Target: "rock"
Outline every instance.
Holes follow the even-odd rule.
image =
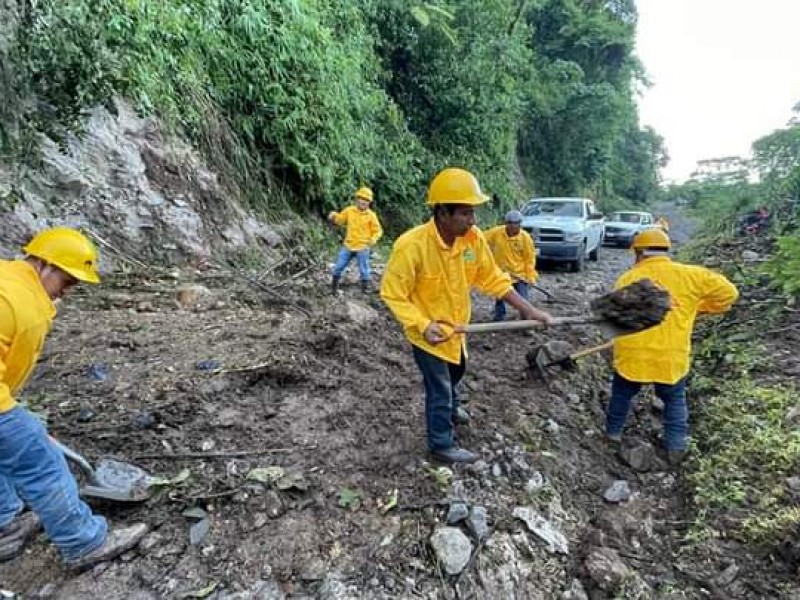
[[[513,512],[513,516],[521,520],[525,523],[529,530],[547,544],[547,549],[552,553],[569,554],[568,542],[566,537],[556,527],[530,507],[516,507]]]
[[[199,361],[195,365],[195,369],[202,371],[213,371],[222,367],[221,362],[215,359],[208,359]]]
[[[580,395],[573,393],[568,393],[566,397],[568,401],[572,404],[578,404],[582,401]]]
[[[430,541],[439,563],[447,575],[458,575],[469,563],[473,548],[472,542],[460,529],[453,527],[439,527],[432,535]]]
[[[626,502],[631,496],[631,490],[627,481],[621,480],[616,480],[607,488],[603,494],[603,498],[608,502],[615,503]]]
[[[452,502],[449,507],[446,519],[447,525],[454,525],[466,519],[469,515],[469,509],[466,503],[458,501],[459,502]]]
[[[651,467],[654,450],[652,445],[648,443],[643,443],[633,447],[625,447],[620,450],[620,456],[625,463],[638,472],[647,472]]]
[[[736,563],[732,563],[715,578],[717,585],[723,588],[730,586],[738,576],[740,569]]]
[[[324,561],[318,557],[312,557],[301,566],[299,575],[301,580],[306,581],[318,581],[324,579],[328,570],[328,569]]]
[[[492,466],[492,475],[496,478],[502,477],[503,473],[502,466],[498,463],[494,463]]]
[[[541,472],[537,471],[528,479],[525,485],[525,491],[532,497],[537,495],[544,486],[545,482],[544,477]]]
[[[483,460],[479,460],[474,463],[467,465],[466,470],[471,473],[477,475],[482,475],[490,468],[487,462]]]
[[[488,523],[488,514],[486,508],[482,506],[473,506],[470,511],[467,521],[467,527],[478,542],[483,541],[489,536],[490,530]]]
[[[614,592],[631,576],[631,572],[621,559],[615,549],[604,547],[593,550],[585,560],[585,567],[593,582],[602,590],[608,592]]]
[[[380,317],[379,313],[374,309],[370,307],[351,300],[346,301],[346,312],[351,321],[359,325],[365,325],[377,321]]]
[[[210,529],[210,519],[204,518],[193,524],[190,528],[189,534],[190,544],[192,545],[196,545],[200,543],[206,535]]]
[[[96,412],[88,407],[82,407],[80,410],[76,419],[80,423],[86,423],[92,421],[96,416]]]
[[[277,582],[273,581],[258,580],[252,587],[244,591],[231,593],[223,591],[219,591],[211,596],[217,600],[285,600],[286,596]]]
[[[562,593],[561,598],[563,600],[589,600],[589,598],[582,583],[577,579],[573,579],[569,588]]]
[[[545,425],[544,430],[553,435],[557,435],[560,431],[560,427],[557,422],[552,419],[548,419]]]
[[[142,539],[138,546],[138,551],[142,554],[147,554],[164,542],[164,538],[159,532],[151,532]]]
[[[752,250],[744,250],[741,255],[743,262],[755,262],[760,260],[760,255]]]
[[[48,600],[52,598],[57,598],[58,588],[55,583],[48,583],[39,589],[32,597],[35,600]]]
[[[102,382],[106,380],[108,376],[108,368],[105,364],[99,363],[95,363],[97,364],[92,364],[88,367],[87,372],[88,376],[95,381]]]
[[[270,490],[266,492],[264,499],[264,511],[272,519],[278,518],[286,512],[286,507],[279,494],[275,490]]]
[[[136,307],[136,311],[140,313],[147,313],[156,312],[155,307],[153,303],[149,301],[140,301]]]
[[[155,416],[150,411],[140,411],[131,415],[129,422],[134,429],[142,430],[151,429],[155,426],[156,422]]]
[[[664,409],[664,403],[660,398],[656,396],[652,400],[651,404],[652,410],[659,413],[663,413]]]
[[[795,493],[800,492],[800,476],[791,476],[786,479],[787,486],[791,491]]]
[[[192,284],[190,285],[181,286],[176,293],[176,299],[181,308],[185,310],[197,307],[201,301],[210,297],[212,292],[205,286],[198,284]]]
[[[800,422],[800,406],[796,406],[789,409],[786,414],[784,418],[784,424],[789,427],[793,427],[797,426]]]

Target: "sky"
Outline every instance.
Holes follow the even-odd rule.
[[[734,155],[748,156],[751,142],[785,125],[792,116],[791,109],[800,99],[800,0],[636,0],[639,16],[637,39],[637,52],[653,85],[644,91],[639,101],[641,122],[654,128],[664,138],[671,161],[661,174],[666,181],[683,181],[692,173],[698,160]]]

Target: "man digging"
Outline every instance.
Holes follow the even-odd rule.
[[[97,252],[92,243],[79,232],[66,228],[54,228],[38,233],[24,249],[26,257],[20,260],[0,261],[0,560],[8,560],[21,553],[25,545],[42,526],[50,540],[58,547],[62,558],[68,567],[79,569],[112,559],[135,546],[147,532],[148,525],[141,523],[110,532],[104,518],[93,515],[89,507],[79,498],[77,486],[63,455],[51,441],[43,425],[15,401],[14,394],[23,386],[35,365],[56,313],[56,303],[77,282],[98,283]],[[25,512],[26,504],[33,512]]]
[[[447,168],[435,176],[428,189],[427,204],[432,207],[433,216],[428,222],[404,233],[395,243],[382,280],[381,297],[401,324],[411,345],[414,358],[423,376],[426,404],[427,444],[434,458],[443,462],[471,463],[479,458],[477,454],[456,446],[454,436],[454,423],[469,420],[459,405],[458,385],[465,372],[466,350],[464,336],[448,336],[441,322],[464,324],[469,322],[471,311],[470,290],[472,286],[490,296],[503,299],[519,311],[523,319],[536,320],[549,324],[553,317],[533,307],[514,290],[511,278],[496,265],[484,236],[475,225],[475,207],[488,201],[474,176],[463,169]]]
[[[659,229],[651,229],[640,233],[634,239],[632,246],[635,256],[635,265],[617,280],[615,290],[646,278],[668,291],[671,297],[671,309],[660,325],[636,334],[617,337],[614,341],[614,375],[606,419],[606,436],[613,444],[619,444],[632,399],[644,385],[654,384],[656,393],[664,404],[664,438],[670,464],[675,465],[681,462],[686,451],[688,427],[688,412],[685,394],[686,379],[690,366],[690,342],[695,319],[698,314],[719,314],[728,311],[738,296],[738,291],[724,276],[702,267],[673,262],[669,256],[671,242],[666,233]]]

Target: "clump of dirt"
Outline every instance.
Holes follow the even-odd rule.
[[[664,320],[671,307],[671,301],[669,293],[649,279],[642,279],[594,300],[589,304],[596,315],[606,319],[622,329],[631,333],[643,330],[658,325]]]

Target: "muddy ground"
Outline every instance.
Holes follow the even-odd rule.
[[[275,303],[258,289],[220,271],[116,275],[95,289],[82,290],[65,302],[37,371],[23,397],[47,418],[52,434],[93,460],[106,455],[133,461],[159,476],[174,477],[188,469],[189,478],[161,488],[153,498],[141,505],[92,504],[116,526],[143,520],[154,529],[141,547],[118,560],[77,575],[64,571],[43,534],[19,558],[0,566],[0,588],[24,598],[492,598],[704,598],[723,593],[702,575],[723,568],[712,557],[704,566],[683,555],[685,522],[680,473],[668,468],[659,445],[660,421],[649,394],[640,401],[621,460],[602,440],[602,424],[610,374],[607,354],[586,358],[575,372],[554,372],[547,383],[531,372],[525,357],[531,346],[553,339],[566,340],[576,349],[603,341],[600,332],[588,326],[549,332],[476,335],[470,342],[470,363],[463,390],[473,423],[458,430],[459,443],[482,454],[481,463],[442,474],[426,461],[421,380],[402,334],[375,295],[363,296],[353,284],[337,299],[327,294],[327,274],[320,268],[278,291],[310,308],[310,318],[293,305]],[[544,269],[540,282],[558,301],[541,304],[556,315],[580,314],[632,261],[627,251],[607,249],[583,274]],[[428,543],[455,498],[486,509],[491,534],[479,541],[472,533],[472,556],[459,576],[447,576]],[[513,514],[522,506],[532,508],[566,537],[568,549],[546,544]],[[627,481],[631,498],[620,504],[606,502],[602,495],[615,480]],[[491,301],[476,297],[473,321],[490,320]],[[201,539],[190,540],[190,529],[205,514],[209,528]],[[763,597],[747,587],[727,597]],[[757,574],[764,565],[746,565]]]

